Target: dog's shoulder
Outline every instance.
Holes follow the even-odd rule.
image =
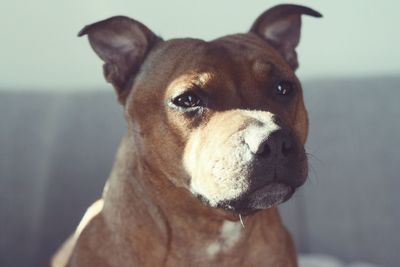
[[[103,200],[99,199],[90,206],[85,213],[75,232],[64,242],[58,251],[54,256],[51,261],[50,267],[64,267],[69,266],[70,259],[77,244],[80,240],[86,238],[83,233],[86,231],[96,231],[97,226],[100,219],[99,217],[101,212],[103,208]]]

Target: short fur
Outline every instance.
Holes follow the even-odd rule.
[[[300,37],[300,18],[302,14],[321,16],[318,12],[301,6],[281,5],[264,12],[255,22],[249,33],[226,36],[209,42],[195,39],[177,39],[164,41],[139,22],[125,17],[115,17],[85,27],[79,35],[88,35],[92,47],[104,62],[104,76],[112,84],[123,107],[128,128],[119,148],[115,163],[101,199],[88,210],[76,232],[63,246],[52,260],[52,267],[70,266],[126,267],[233,266],[297,266],[296,253],[290,236],[283,225],[275,206],[288,199],[297,188],[304,183],[307,173],[307,162],[303,146],[307,138],[308,126],[307,114],[303,101],[301,85],[294,73],[298,65],[295,49]],[[177,105],[175,99],[188,91],[202,99],[202,105],[189,108]],[[283,82],[289,83],[293,91],[287,96],[280,96],[277,89]],[[243,218],[244,228],[238,219]]]

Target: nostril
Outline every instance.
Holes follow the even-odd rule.
[[[260,156],[266,157],[270,155],[271,153],[271,149],[268,143],[268,142],[264,141],[266,142],[264,142],[260,145],[258,150],[256,154],[258,154]]]
[[[287,139],[282,142],[282,149],[281,147],[282,154],[286,156],[290,154],[294,151],[293,146],[293,144],[291,140]]]
[[[260,133],[258,136],[255,134],[245,136],[245,142],[252,153],[260,157],[278,160],[285,158],[290,156],[296,152],[296,144],[294,139],[293,141],[291,134],[287,131],[280,129],[261,135]]]

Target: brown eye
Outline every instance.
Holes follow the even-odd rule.
[[[293,84],[291,82],[287,81],[281,81],[276,85],[275,90],[274,89],[276,95],[285,96],[286,96],[292,93],[293,89]]]
[[[192,108],[200,106],[202,106],[202,102],[200,98],[195,94],[191,92],[187,92],[174,98],[172,101],[173,104],[180,107],[185,108]]]

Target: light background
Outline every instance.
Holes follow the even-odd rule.
[[[0,90],[65,90],[69,91],[98,89],[106,91],[100,61],[91,50],[86,39],[75,37],[79,30],[85,25],[115,15],[127,15],[142,22],[165,39],[180,37],[194,37],[209,40],[227,34],[247,31],[254,19],[266,9],[283,1],[243,1],[221,0],[186,1],[180,0],[163,1],[149,0],[144,1],[132,0],[105,1],[101,0],[74,0],[66,1],[44,0],[29,1],[17,0],[7,0],[0,4],[1,39],[0,60]],[[309,6],[319,11],[324,15],[323,19],[304,17],[303,23],[302,39],[298,51],[300,62],[299,76],[302,80],[320,77],[396,75],[400,74],[400,36],[399,31],[400,21],[399,17],[400,1],[390,0],[383,1],[359,0],[345,1],[310,0],[290,2]]]
[[[85,38],[77,38],[77,33],[85,25],[119,14],[130,16],[142,22],[164,38],[195,37],[209,40],[227,34],[247,31],[252,23],[264,10],[283,1],[235,0],[169,1],[157,0],[0,0],[0,266],[44,266],[61,242],[72,232],[89,204],[99,196],[112,164],[116,147],[125,128],[121,106],[116,103],[112,90],[102,76],[101,62],[93,52]],[[325,15],[321,20],[304,16],[301,42],[298,51],[300,62],[299,76],[303,83],[305,99],[310,117],[310,137],[306,147],[310,155],[310,180],[291,201],[282,206],[283,221],[289,226],[301,253],[320,253],[332,255],[345,262],[364,261],[387,267],[400,266],[399,250],[400,238],[399,174],[400,150],[400,55],[400,1],[390,0],[306,0],[290,2],[310,6]],[[38,93],[32,91],[45,91],[57,93]]]

